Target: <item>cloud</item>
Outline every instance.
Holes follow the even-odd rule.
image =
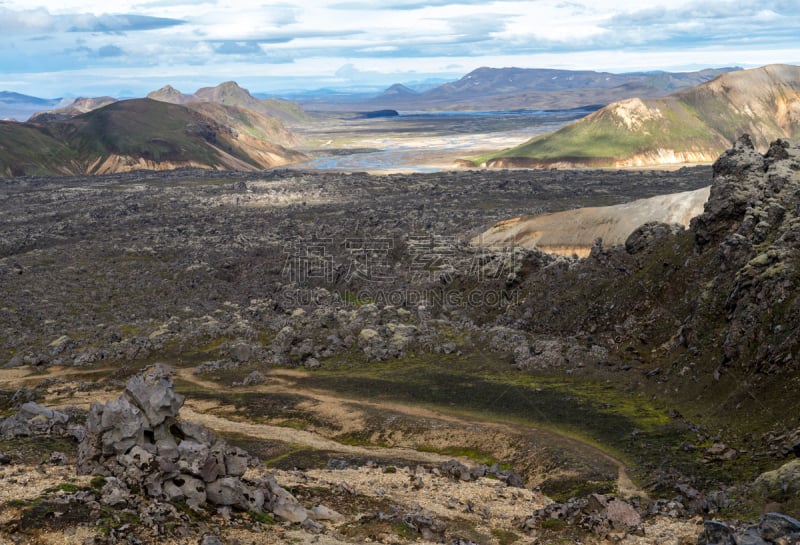
[[[303,12],[298,6],[287,3],[278,3],[274,4],[268,4],[263,6],[263,9],[267,11],[269,18],[274,25],[281,27],[291,25],[299,22],[297,17]]]
[[[395,11],[406,10],[415,10],[434,7],[477,5],[485,5],[487,0],[431,0],[427,1],[421,0],[394,0],[387,2],[378,2],[360,1],[356,0],[334,3],[329,6],[334,9],[351,10],[391,10]]]
[[[123,14],[117,15],[105,14],[98,16],[89,13],[61,15],[54,15],[44,8],[17,11],[6,8],[0,8],[0,32],[11,35],[32,33],[36,34],[60,32],[121,32],[149,30],[171,27],[184,24],[182,20],[131,14]]]
[[[121,48],[115,45],[110,44],[100,47],[96,52],[96,56],[103,58],[120,57],[125,55],[125,51]]]
[[[261,54],[262,52],[258,42],[250,41],[225,41],[214,45],[214,52],[225,55],[244,55]]]
[[[458,37],[459,35],[459,41],[468,42],[484,41],[492,38],[492,34],[504,31],[506,28],[506,17],[486,14],[476,14],[449,20],[449,26]]]
[[[153,8],[189,6],[210,5],[217,5],[219,0],[151,0],[151,1],[139,3],[131,7],[137,10]]]
[[[800,13],[795,2],[775,2],[767,3],[744,0],[722,1],[709,0],[704,2],[679,6],[660,6],[637,10],[612,17],[602,25],[622,43],[639,44],[652,47],[670,45],[681,47],[704,45],[747,44],[779,44],[797,37],[797,30],[800,26]]]

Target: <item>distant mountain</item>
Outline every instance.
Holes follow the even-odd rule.
[[[195,102],[208,102],[243,108],[290,123],[306,121],[310,118],[297,103],[273,98],[261,99],[252,96],[248,90],[241,87],[235,82],[229,81],[213,87],[207,87],[199,89],[192,95],[186,95],[169,86],[148,94],[148,98],[159,101],[177,104],[189,104]]]
[[[745,132],[750,134],[757,148],[763,151],[773,139],[800,136],[800,66],[771,65],[756,69],[737,71],[721,75],[713,80],[659,99],[630,99],[611,104],[553,133],[535,138],[520,146],[475,160],[489,167],[608,166],[634,166],[694,162],[711,162]]]
[[[170,85],[166,85],[160,89],[149,93],[146,98],[149,98],[155,100],[177,104],[185,104],[196,100],[196,97],[182,93]]]
[[[4,91],[0,91],[0,102],[8,104],[36,104],[42,106],[46,106],[58,101],[61,99],[44,99],[14,92]]]
[[[108,96],[103,97],[89,98],[80,98],[76,99],[71,103],[65,106],[51,110],[44,111],[33,114],[28,120],[28,122],[35,123],[44,123],[71,118],[112,103],[118,99]]]
[[[216,104],[203,104],[195,108],[147,99],[136,99],[117,102],[75,117],[42,124],[7,122],[0,123],[0,176],[69,174],[101,174],[141,169],[166,170],[183,167],[218,169],[258,170],[305,159],[303,155],[282,146],[275,141],[291,139],[291,135],[271,119],[250,110]]]
[[[43,99],[14,92],[2,91],[0,94],[0,119],[11,119],[21,121],[25,120],[35,113],[44,109],[49,109],[58,107],[64,105],[62,99]]]
[[[474,70],[457,81],[443,84],[421,93],[407,92],[395,85],[369,101],[372,108],[378,106],[402,110],[436,109],[453,110],[565,109],[608,103],[632,97],[661,97],[677,90],[689,88],[737,68],[706,69],[701,71],[673,73],[666,72],[614,74],[606,72],[513,68],[492,68],[484,67]]]
[[[419,96],[419,93],[402,84],[394,84],[383,92],[379,97],[380,98],[390,99],[391,98],[403,98],[414,97]]]

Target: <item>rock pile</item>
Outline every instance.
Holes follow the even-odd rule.
[[[7,439],[13,439],[17,437],[26,437],[43,434],[64,434],[70,431],[69,426],[70,417],[67,413],[50,409],[30,401],[22,404],[18,412],[4,420],[0,419],[0,437]]]
[[[737,529],[723,522],[715,520],[707,520],[704,524],[704,529],[697,541],[697,545],[795,545],[800,543],[800,521],[786,515],[778,513],[768,513],[763,515],[759,524]]]
[[[634,506],[627,502],[600,494],[592,494],[586,498],[569,500],[565,503],[553,503],[535,512],[521,524],[521,528],[527,530],[532,530],[547,520],[551,519],[562,520],[570,524],[592,532],[601,537],[606,537],[613,533],[617,535],[627,533],[642,534],[641,516]]]
[[[496,464],[489,466],[482,464],[473,467],[469,467],[455,460],[449,460],[441,464],[440,471],[444,474],[454,479],[467,482],[476,480],[482,477],[491,476],[507,484],[507,486],[519,488],[524,488],[525,484],[524,478],[520,474],[510,470],[506,470],[502,469]]]
[[[265,479],[248,480],[243,477],[253,460],[244,450],[229,445],[202,426],[177,419],[185,397],[174,392],[169,368],[156,366],[144,374],[137,375],[130,379],[122,396],[103,404],[93,403],[87,418],[86,433],[78,448],[78,473],[106,476],[101,502],[110,505],[126,504],[135,490],[151,498],[172,502],[181,501],[193,508],[208,504],[224,509],[234,508],[257,513],[269,511],[281,519],[315,528],[319,526],[314,520],[316,511],[306,509],[287,491],[278,485],[272,476]]]

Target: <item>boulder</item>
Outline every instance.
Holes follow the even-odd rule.
[[[125,396],[133,402],[143,413],[151,427],[157,426],[166,420],[176,418],[184,401],[184,397],[174,392],[171,379],[160,372],[154,372],[147,375],[137,375],[131,378],[126,387]]]
[[[606,517],[614,529],[627,531],[635,528],[641,524],[641,517],[637,511],[628,503],[616,499],[609,502],[606,508]]]
[[[800,493],[800,459],[795,459],[774,470],[763,473],[754,481],[753,486],[754,490],[764,497],[775,500],[778,500],[786,494],[796,494]]]
[[[215,505],[225,505],[234,506],[243,503],[244,485],[240,480],[232,477],[224,477],[208,484],[206,490],[208,500]]]
[[[66,431],[69,420],[69,416],[65,413],[47,408],[31,401],[22,404],[18,412],[4,420],[0,421],[0,437],[8,439],[31,436],[39,434],[62,433]]]
[[[790,536],[795,538],[796,542],[800,542],[800,521],[792,517],[779,513],[768,513],[763,516],[758,528],[761,536],[766,539],[775,542],[780,538]]]
[[[117,506],[126,505],[131,497],[130,491],[124,482],[114,477],[108,477],[105,482],[101,490],[101,497],[100,502],[104,505],[115,507]]]

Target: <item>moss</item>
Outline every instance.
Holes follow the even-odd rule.
[[[85,489],[73,483],[60,483],[55,489],[61,491],[71,494],[79,491]]]
[[[248,516],[254,521],[264,524],[269,525],[273,525],[277,524],[277,521],[272,514],[268,512],[264,512],[260,513],[253,511],[249,511]]]
[[[542,521],[540,525],[542,529],[549,530],[559,530],[563,529],[567,526],[567,522],[560,519],[549,518]]]
[[[594,480],[587,479],[582,476],[580,477],[575,477],[548,479],[543,482],[540,487],[543,493],[547,496],[556,501],[563,502],[573,498],[577,498],[584,497],[592,493],[607,494],[614,494],[616,491],[616,479]]]
[[[510,545],[515,542],[519,540],[521,536],[512,531],[503,529],[496,528],[491,530],[491,534],[497,539],[499,545]]]

